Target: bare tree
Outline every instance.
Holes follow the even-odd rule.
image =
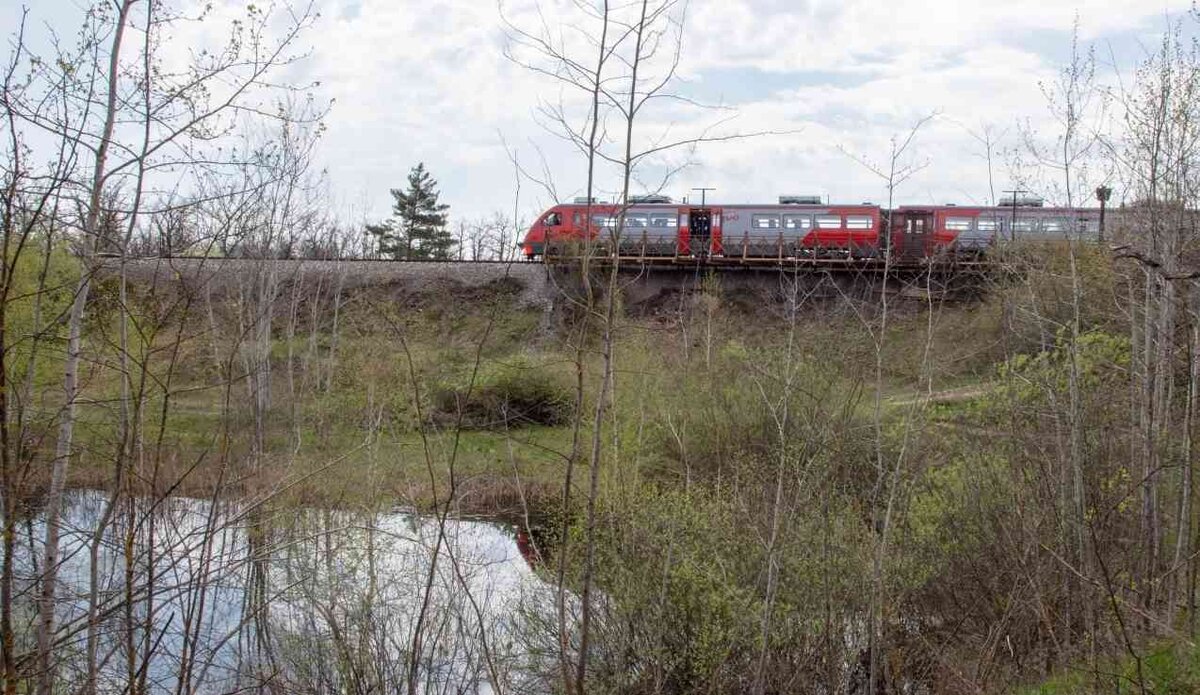
[[[50,178],[63,197],[74,200],[80,213],[75,239],[82,266],[66,322],[66,356],[63,369],[63,401],[47,502],[36,666],[39,693],[53,691],[55,671],[53,656],[61,507],[73,448],[84,338],[83,325],[98,261],[96,253],[113,243],[123,257],[156,186],[176,187],[203,169],[214,170],[229,161],[215,154],[225,135],[255,116],[260,98],[278,89],[275,75],[296,59],[298,41],[315,17],[310,6],[274,12],[251,6],[223,49],[195,53],[189,65],[166,65],[162,56],[163,35],[172,27],[184,21],[216,21],[209,17],[188,18],[154,0],[122,0],[99,4],[88,13],[77,47],[56,46],[53,59],[31,58],[19,41],[12,66],[28,61],[29,74],[21,77],[22,89],[7,92],[5,104],[10,130],[27,129],[58,144],[59,164],[51,164]],[[117,455],[111,511],[115,504],[131,442],[135,440],[132,383],[127,377],[122,383],[122,446]],[[128,345],[127,323],[123,323],[121,343]],[[99,527],[107,526],[111,513],[102,516]],[[9,677],[5,686],[16,689],[16,681]],[[114,217],[114,204],[124,206]]]
[[[908,438],[913,426],[913,412],[905,420],[905,439],[895,454],[888,451],[883,408],[885,393],[885,344],[889,328],[890,310],[888,281],[897,252],[889,247],[884,253],[884,269],[878,297],[878,321],[866,326],[872,337],[874,358],[874,383],[872,423],[874,434],[875,478],[871,494],[871,514],[877,540],[872,553],[872,581],[871,606],[868,631],[869,649],[867,693],[876,694],[883,664],[884,634],[884,620],[888,601],[885,565],[889,554],[894,519],[901,491],[902,477],[906,461]],[[893,136],[890,140],[889,157],[883,165],[876,164],[860,155],[850,155],[877,177],[885,185],[888,215],[882,222],[881,238],[891,239],[894,227],[890,214],[894,210],[897,190],[911,177],[927,166],[927,162],[913,159],[910,149],[919,133],[937,114],[929,114],[918,119],[905,134]]]
[[[1156,602],[1160,576],[1166,580],[1167,622],[1171,622],[1181,593],[1188,593],[1188,614],[1194,613],[1194,568],[1193,534],[1194,496],[1191,422],[1195,391],[1194,368],[1184,368],[1187,386],[1179,433],[1187,444],[1177,465],[1179,473],[1173,530],[1162,502],[1164,472],[1175,465],[1170,444],[1177,414],[1172,404],[1179,400],[1171,393],[1177,380],[1176,356],[1178,328],[1196,324],[1196,281],[1187,278],[1186,256],[1195,244],[1195,227],[1192,217],[1200,187],[1196,158],[1200,148],[1200,117],[1193,98],[1200,86],[1200,61],[1195,48],[1181,34],[1181,23],[1165,31],[1158,49],[1138,68],[1133,87],[1122,87],[1117,96],[1124,112],[1124,140],[1104,140],[1132,201],[1124,231],[1124,255],[1137,261],[1143,280],[1139,297],[1130,296],[1134,319],[1130,322],[1136,410],[1131,413],[1140,434],[1131,451],[1141,462],[1141,535],[1144,547],[1138,581],[1143,608],[1148,609]],[[1163,542],[1172,532],[1177,542],[1168,562]],[[1194,343],[1187,339],[1187,365],[1195,360]]]

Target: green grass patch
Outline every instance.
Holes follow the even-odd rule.
[[[1128,656],[1118,659],[1103,660],[1093,668],[1082,666],[1054,676],[1039,684],[1014,691],[1017,695],[1079,695],[1083,693],[1104,693],[1118,695],[1149,693],[1155,695],[1193,695],[1200,692],[1200,646],[1183,644],[1158,645],[1140,655],[1140,661]]]

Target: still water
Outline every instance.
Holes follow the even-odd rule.
[[[411,680],[420,693],[536,692],[543,689],[552,593],[521,556],[512,527],[499,523],[449,519],[442,527],[436,519],[400,509],[379,513],[307,509],[271,510],[244,502],[228,503],[176,497],[158,501],[136,499],[119,502],[96,543],[108,499],[102,492],[71,492],[65,504],[59,595],[60,677],[65,684],[79,684],[86,675],[89,637],[94,642],[100,692],[126,692],[132,678],[153,692],[220,693],[265,686],[277,692],[407,691]],[[30,620],[44,525],[37,517],[22,528],[17,564]],[[89,604],[95,595],[94,621],[89,621]]]

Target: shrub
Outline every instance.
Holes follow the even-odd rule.
[[[461,415],[463,426],[475,428],[491,428],[530,425],[560,425],[568,420],[572,411],[573,393],[563,378],[549,364],[526,355],[481,366],[472,383],[470,371],[434,389],[433,398],[436,419],[446,423],[456,422]]]

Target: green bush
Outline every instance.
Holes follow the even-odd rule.
[[[474,428],[495,428],[528,425],[560,425],[570,418],[574,396],[567,382],[551,365],[527,355],[520,355],[503,361],[481,365],[473,380],[470,371],[434,389],[432,396],[436,419],[446,423],[456,423],[460,416],[463,426]]]
[[[1131,695],[1141,693],[1152,693],[1156,695],[1188,695],[1200,691],[1200,649],[1182,642],[1173,644],[1158,644],[1140,652],[1140,668],[1133,658],[1126,656],[1116,659],[1103,659],[1093,664],[1080,663],[1069,671],[1058,674],[1037,685],[1015,690],[1021,695],[1063,695],[1081,693],[1113,693],[1117,695]]]

